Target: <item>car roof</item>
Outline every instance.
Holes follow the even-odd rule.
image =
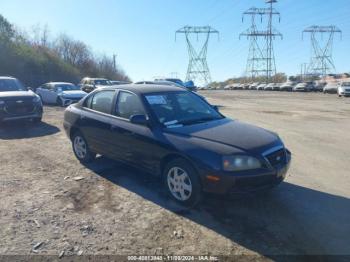
[[[75,85],[73,83],[67,82],[50,82],[46,84],[57,85],[64,85],[62,84]]]
[[[8,76],[0,76],[0,79],[16,79],[16,78]]]
[[[109,79],[103,78],[96,78],[86,77],[81,80],[107,80]]]
[[[125,85],[121,85],[117,86],[105,87],[99,90],[115,90],[122,89],[128,91],[130,91],[137,94],[145,94],[161,92],[170,92],[183,91],[187,92],[186,89],[180,87],[174,86],[165,85],[149,84],[140,85],[136,84],[129,84]]]

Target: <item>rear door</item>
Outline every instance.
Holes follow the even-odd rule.
[[[47,87],[47,102],[53,104],[55,104],[57,101],[57,94],[55,90],[55,85],[51,84],[48,84]]]
[[[42,102],[46,103],[47,102],[46,99],[45,91],[46,87],[45,86],[47,85],[43,84],[45,85],[42,85],[36,89],[36,94],[37,94],[41,97],[42,101]]]
[[[111,129],[112,108],[114,107],[115,95],[115,90],[105,90],[103,91],[97,92],[89,96],[85,101],[83,108],[81,118],[79,122],[80,129],[86,139],[91,150],[97,153],[105,155],[114,158],[113,151],[111,147],[111,140],[113,140]]]
[[[49,84],[45,84],[43,85],[39,88],[37,89],[37,93],[41,96],[44,103],[50,103],[49,96],[50,95],[49,88]]]

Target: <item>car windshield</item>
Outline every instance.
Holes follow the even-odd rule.
[[[17,91],[27,91],[27,90],[23,85],[21,82],[16,79],[0,79],[0,92]]]
[[[172,127],[180,125],[189,125],[204,122],[215,120],[224,118],[223,116],[201,98],[197,95],[190,92],[166,92],[162,93],[158,93],[144,96],[146,99],[152,110],[158,119],[160,123],[167,127]]]
[[[343,81],[342,86],[350,86],[350,82],[344,82]]]
[[[80,88],[72,84],[59,84],[61,85],[56,85],[57,90],[64,91],[80,90],[78,89]]]
[[[110,81],[103,79],[97,79],[99,80],[94,80],[95,85],[107,86],[111,85]]]

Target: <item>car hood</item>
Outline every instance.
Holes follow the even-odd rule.
[[[79,97],[77,96],[81,97],[85,96],[87,93],[83,91],[79,90],[73,90],[69,91],[65,91],[61,93],[61,95],[66,96]]]
[[[4,92],[0,92],[0,100],[4,100],[19,99],[31,99],[36,96],[31,90],[27,91],[16,91]]]
[[[109,85],[95,85],[96,88],[104,88],[111,87]]]
[[[209,122],[175,128],[167,128],[165,132],[176,135],[189,137],[192,139],[201,139],[204,145],[204,141],[214,142],[214,143],[232,147],[238,150],[255,154],[260,154],[268,149],[275,146],[283,145],[277,134],[261,128],[238,121],[226,118],[224,119]]]

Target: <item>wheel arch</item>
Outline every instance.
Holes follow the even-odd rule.
[[[70,128],[69,135],[70,140],[72,140],[75,133],[76,134],[78,132],[80,132],[79,128],[78,128],[74,126]]]
[[[169,162],[174,160],[177,159],[182,159],[184,160],[194,169],[198,176],[199,176],[199,174],[198,168],[193,162],[190,158],[178,153],[171,153],[169,154],[168,154],[162,158],[160,163],[159,170],[160,177],[163,177],[164,175],[164,170],[166,166]],[[199,181],[201,181],[200,177],[199,177]]]

